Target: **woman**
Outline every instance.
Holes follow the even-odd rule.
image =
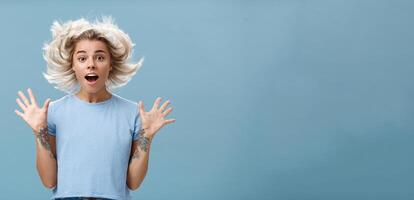
[[[142,101],[138,104],[113,94],[110,89],[125,85],[136,72],[141,65],[141,61],[135,64],[128,63],[133,45],[129,37],[113,23],[109,18],[93,23],[83,19],[60,24],[56,22],[52,25],[53,40],[44,46],[44,56],[47,63],[47,71],[44,75],[47,80],[57,88],[69,94],[53,102],[48,98],[40,108],[32,91],[28,88],[28,98],[20,90],[16,101],[22,111],[14,111],[33,129],[36,139],[36,166],[42,182],[47,188],[53,189],[52,199],[130,199],[129,190],[135,190],[140,186],[147,172],[150,146],[153,136],[165,125],[175,122],[175,119],[165,119],[172,109],[168,100],[161,105],[161,98],[156,99],[151,110],[146,112]]]

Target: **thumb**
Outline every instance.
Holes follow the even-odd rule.
[[[49,97],[44,103],[43,107],[41,107],[47,111],[50,103],[51,101],[51,100]]]
[[[144,103],[141,101],[139,101],[139,108],[140,114],[143,114],[145,112]]]

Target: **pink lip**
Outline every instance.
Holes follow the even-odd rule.
[[[97,80],[93,81],[87,81],[86,79],[86,83],[89,85],[91,85],[91,86],[96,84],[97,82]]]

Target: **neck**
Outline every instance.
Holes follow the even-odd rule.
[[[81,89],[76,95],[79,98],[84,101],[91,103],[96,103],[104,101],[109,99],[110,97],[111,99],[112,94],[105,89],[102,90],[96,93],[89,93]]]

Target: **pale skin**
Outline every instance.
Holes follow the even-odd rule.
[[[73,58],[72,68],[81,87],[76,95],[81,99],[90,103],[95,103],[107,100],[111,97],[111,93],[107,91],[105,83],[111,70],[110,61],[111,57],[108,48],[104,42],[96,40],[80,40],[75,46]],[[57,183],[56,138],[47,133],[47,111],[51,100],[47,99],[41,108],[38,104],[32,90],[28,88],[28,99],[22,91],[18,92],[19,97],[15,100],[22,111],[15,110],[15,113],[23,119],[32,129],[36,137],[36,164],[38,173],[44,186],[48,188],[54,188]],[[151,143],[154,137],[159,131],[163,127],[168,124],[174,123],[176,119],[166,119],[167,115],[172,112],[169,99],[162,104],[162,99],[158,97],[155,101],[152,108],[147,112],[144,107],[144,103],[140,101],[138,107],[141,121],[140,136],[138,140],[132,142],[130,158],[128,167],[126,183],[130,190],[135,190],[140,186],[144,179],[148,169],[149,155]],[[94,73],[99,76],[98,80],[93,84],[88,83],[85,78],[85,74]]]

